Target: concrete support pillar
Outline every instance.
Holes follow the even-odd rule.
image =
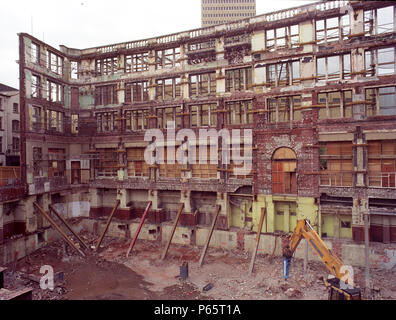
[[[390,217],[388,216],[384,216],[382,217],[383,233],[383,243],[387,243],[386,244],[390,243],[391,228],[391,224]]]
[[[33,203],[36,199],[36,197],[34,196],[29,196],[21,201],[20,210],[24,211],[24,213],[26,221],[26,229],[27,233],[31,233],[36,232],[37,228],[37,216],[34,214]]]
[[[155,50],[150,50],[148,54],[148,71],[151,73],[155,73]],[[148,91],[149,99],[150,100],[155,100],[156,89],[155,85],[157,85],[154,83],[149,83]]]
[[[271,196],[267,196],[266,198],[266,202],[267,214],[266,212],[267,220],[267,232],[269,233],[273,233],[275,230],[275,206]]]
[[[90,203],[92,208],[98,208],[102,206],[102,199],[98,193],[98,189],[91,189],[89,190],[90,196]]]
[[[364,240],[364,214],[368,214],[369,213],[368,206],[368,200],[367,198],[363,198],[355,197],[353,201],[352,214],[352,224],[353,240],[361,242],[365,241]]]
[[[51,203],[51,195],[48,193],[42,195],[42,209],[46,212],[48,213],[49,211],[49,206]],[[48,221],[48,220],[44,218],[43,221],[43,227],[46,228],[51,226],[51,225]]]
[[[185,190],[181,191],[181,197],[180,202],[183,203],[184,203],[184,213],[194,213],[192,212],[191,203],[191,191],[189,190]]]
[[[333,227],[334,237],[338,239],[340,238],[340,226],[341,222],[339,218],[337,217],[339,216],[334,216],[334,223]]]
[[[216,205],[220,205],[221,209],[219,215],[219,220],[222,224],[224,228],[225,227],[229,228],[231,223],[231,208],[228,199],[228,194],[219,192],[217,194]]]
[[[309,20],[303,22],[299,24],[299,30],[300,42],[305,44],[303,46],[303,51],[305,52],[312,53],[313,49],[313,42],[315,39],[315,29],[314,22],[313,20],[309,21]]]
[[[151,210],[156,210],[154,211],[160,210],[159,205],[159,200],[158,191],[156,190],[148,190],[148,201],[152,201]]]
[[[364,187],[365,185],[364,169],[364,150],[363,146],[361,146],[356,148],[356,163],[355,167],[356,175],[356,186],[359,187]],[[357,145],[362,145],[364,142],[362,138],[358,138],[356,142]]]
[[[216,44],[215,42],[216,50],[216,60],[219,61],[224,59],[224,37],[220,37],[216,39]]]
[[[365,107],[364,100],[365,102],[365,93],[364,91],[358,92],[355,91],[352,98],[354,103],[352,107],[352,115],[354,120],[363,120],[365,117],[366,112]]]
[[[117,200],[120,200],[120,204],[119,208],[122,209],[127,209],[127,205],[126,207],[127,201],[127,190],[125,189],[118,189],[117,194]]]
[[[287,233],[289,232],[290,228],[290,218],[289,205],[285,205],[284,208],[284,214],[283,219],[284,217],[283,227],[283,231]]]
[[[350,12],[351,30],[351,34],[353,35],[360,34],[364,32],[364,10],[363,10],[359,9],[361,10],[352,11]],[[356,16],[356,20],[355,18]]]
[[[117,86],[117,95],[118,103],[121,104],[125,103],[125,83],[121,81]]]

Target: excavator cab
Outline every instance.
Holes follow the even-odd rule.
[[[328,300],[362,300],[361,291],[360,289],[356,288],[347,288],[345,289],[341,288],[341,284],[340,280],[336,278],[332,278],[325,281],[325,285],[329,288],[329,293]]]

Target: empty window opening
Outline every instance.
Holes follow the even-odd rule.
[[[216,75],[215,71],[210,73],[206,73],[197,75],[190,75],[189,78],[189,88],[190,92],[189,92],[191,97],[196,96],[206,96],[215,95],[216,93]]]
[[[128,54],[125,58],[125,73],[149,71],[148,70],[148,52],[143,52],[145,53],[141,53],[129,55]]]
[[[52,132],[56,132],[63,133],[64,131],[64,114],[61,112],[56,111],[47,109],[46,112],[46,130]]]
[[[159,70],[166,68],[180,67],[180,47],[175,47],[177,48],[172,48],[164,50],[159,50],[155,52],[155,57],[156,69]]]
[[[253,113],[253,100],[243,100],[245,101],[240,101],[226,102],[226,124],[251,124],[254,122]]]
[[[48,173],[49,177],[61,177],[65,176],[66,165],[65,156],[65,149],[58,149],[52,148],[54,149],[48,149],[48,154],[49,164]]]
[[[301,116],[301,96],[293,96],[291,97],[269,98],[267,102],[269,114],[269,122],[275,123],[278,122],[299,121],[302,119]]]
[[[149,111],[147,110],[127,110],[126,112],[125,110],[126,126],[126,131],[136,131],[143,130],[148,128],[148,123]]]
[[[364,10],[364,30],[366,34],[373,35],[394,32],[395,7],[394,5],[387,7],[369,10]]]
[[[102,105],[108,105],[117,104],[116,85],[108,85],[104,86],[101,86],[95,87],[95,106]]]
[[[342,91],[322,93],[318,93],[318,104],[320,108],[319,111],[319,119],[322,120],[327,119],[348,118],[352,117],[352,91],[348,90],[349,91]]]
[[[116,122],[117,113],[115,112],[106,112],[102,113],[98,113],[96,114],[97,126],[97,132],[100,133],[112,132],[117,130],[117,120]]]
[[[177,98],[181,98],[181,81],[180,76],[176,78],[160,79],[156,81],[156,99],[163,100],[172,100]]]
[[[252,87],[252,68],[250,67],[248,68],[236,69],[230,70],[226,70],[226,92],[237,91],[246,90],[250,90]]]
[[[299,46],[299,25],[291,25],[293,26],[288,26],[275,29],[267,30],[265,34],[266,44],[266,49],[272,51],[283,48],[293,48]]]
[[[316,39],[319,44],[336,41],[343,40],[347,40],[350,33],[350,20],[349,15],[347,15],[320,20],[317,20],[315,25],[316,27]]]
[[[325,143],[321,143],[320,148],[320,186],[345,187],[351,187],[353,184],[353,155],[352,142],[329,142]]]
[[[138,82],[135,82],[127,84],[126,85],[125,98],[125,102],[139,102],[148,101],[149,99],[148,81],[142,81]]]
[[[343,55],[330,56],[319,58],[317,58],[317,78],[320,80],[327,80],[346,79],[350,79],[351,75],[351,54],[345,54]]]
[[[111,57],[107,58],[99,59],[95,60],[95,67],[96,75],[98,76],[115,74],[118,70],[118,57]]]
[[[156,109],[157,125],[158,129],[163,129],[168,128],[168,123],[170,126],[170,128],[173,128],[175,122],[176,128],[181,128],[182,126],[182,107],[180,106],[176,106],[178,107],[174,107],[160,108]]]
[[[51,51],[47,51],[47,68],[51,71],[59,75],[63,75],[63,65],[64,61],[63,57],[60,56]]]
[[[390,75],[395,73],[395,47],[389,47],[387,48],[375,49],[365,50],[365,66],[366,76],[377,76]]]
[[[396,87],[393,86],[389,87],[374,88],[366,89],[365,93],[366,99],[365,98],[366,104],[366,116],[385,115],[396,115]]]
[[[217,104],[204,104],[200,105],[191,105],[190,108],[190,127],[210,127],[217,126],[217,114],[216,112],[217,108]]]

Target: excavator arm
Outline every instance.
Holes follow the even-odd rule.
[[[326,245],[309,223],[308,220],[299,220],[295,229],[293,233],[290,238],[290,249],[293,254],[301,241],[304,237],[312,247],[317,253],[329,271],[333,275],[339,279],[343,279],[342,278],[345,274],[341,272],[343,264],[341,260],[335,255],[331,251]]]
[[[335,255],[331,251],[310,224],[308,220],[299,220],[295,229],[289,240],[288,252],[287,255],[292,256],[302,239],[305,238],[312,247],[317,253],[329,271],[335,278],[326,281],[326,286],[330,287],[329,299],[344,299],[345,297],[349,300],[354,299],[361,300],[361,290],[353,287],[349,285],[346,289],[339,285],[343,282],[348,285],[348,277],[346,277],[348,270],[342,266],[344,266],[342,261]]]

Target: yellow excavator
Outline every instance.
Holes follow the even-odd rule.
[[[362,296],[361,289],[353,287],[353,280],[348,272],[348,267],[344,266],[343,262],[335,255],[331,251],[310,224],[308,220],[299,220],[293,233],[288,240],[287,244],[283,248],[283,257],[284,261],[283,266],[283,273],[286,280],[288,277],[288,271],[291,259],[297,247],[304,237],[317,253],[324,263],[331,274],[327,280],[325,280],[325,284],[329,289],[329,300],[361,300]]]

